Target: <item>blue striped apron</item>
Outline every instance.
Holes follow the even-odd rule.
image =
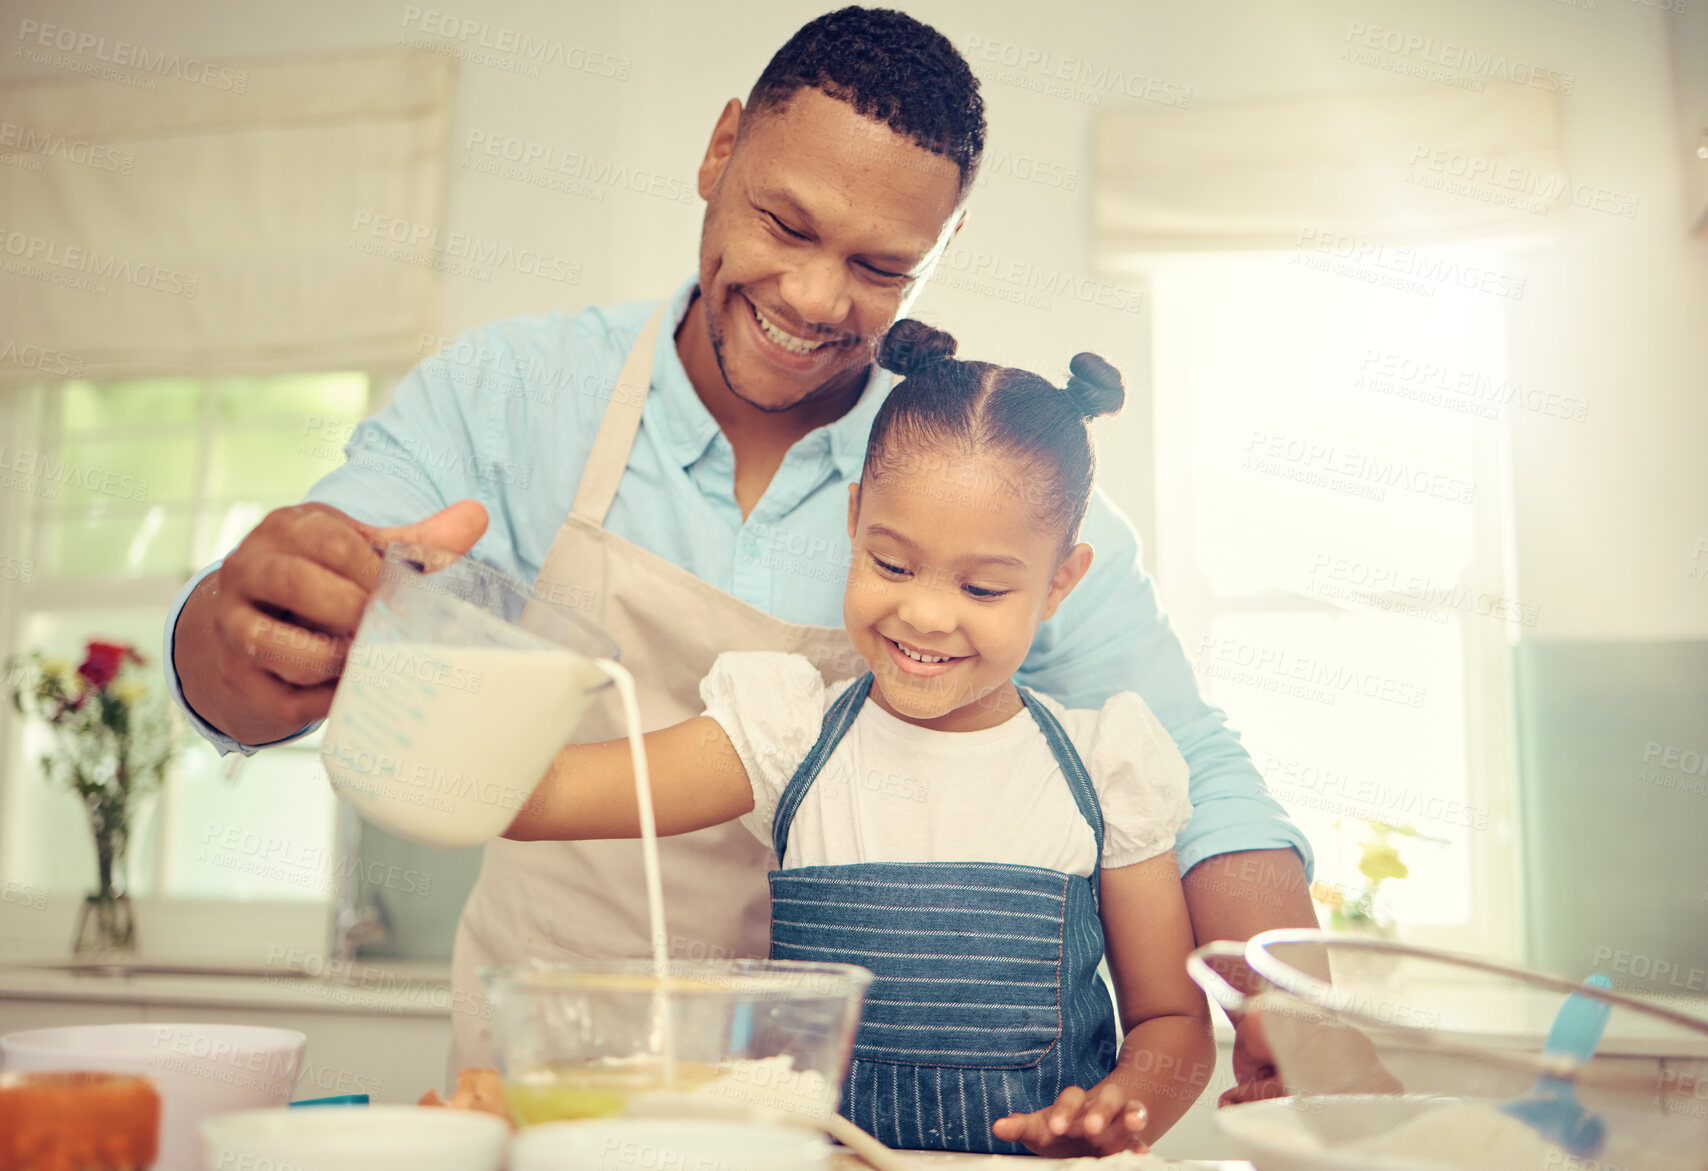
[[[1112,1003],[1097,968],[1104,951],[1097,880],[1105,837],[1101,809],[1082,760],[1053,714],[1022,686],[1019,693],[1050,746],[1081,812],[1094,830],[1097,860],[1090,879],[1041,867],[985,862],[864,863],[808,866],[770,872],[773,959],[855,962],[874,971],[844,1088],[841,1113],[883,1142],[895,1148],[1026,1154],[1025,1147],[993,1137],[995,1119],[1048,1106],[1067,1085],[1093,1086],[1113,1069],[1120,1041]],[[849,687],[825,715],[820,736],[781,796],[773,827],[774,848],[782,860],[794,816],[811,785],[855,718],[874,681],[869,673]]]

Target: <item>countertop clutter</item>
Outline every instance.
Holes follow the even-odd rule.
[[[0,1034],[71,1025],[201,1022],[211,1025],[260,1025],[299,1031],[309,1039],[291,1100],[360,1093],[391,1109],[416,1102],[429,1087],[444,1085],[453,1011],[486,1011],[485,1005],[459,1002],[451,987],[448,968],[443,964],[328,961],[310,953],[281,949],[254,962],[159,954],[119,963],[71,962],[63,955],[8,955],[0,965]],[[897,1151],[899,1165],[965,1171],[1003,1167],[1093,1171],[1249,1171],[1249,1163],[1213,1161],[1235,1154],[1234,1142],[1216,1127],[1214,1100],[1229,1081],[1226,1029],[1219,1029],[1218,1068],[1209,1088],[1160,1144],[1161,1155],[1130,1155],[1102,1161],[1016,1159]],[[1630,1034],[1605,1038],[1603,1053],[1637,1077],[1663,1077],[1671,1061],[1701,1059],[1700,1044]],[[1478,1034],[1517,1040],[1537,1034],[1547,1022],[1522,1019],[1512,1005],[1492,1005],[1502,1019],[1474,1021]],[[1429,1085],[1428,1054],[1395,1052],[1392,1067]],[[853,1156],[840,1150],[831,1164],[835,1171],[864,1166]],[[1472,1014],[1454,1014],[1456,1025],[1470,1025]],[[1431,1002],[1457,1007],[1450,996]]]
[[[453,1011],[480,1011],[479,1006],[457,1002],[445,964],[292,961],[289,953],[254,964],[157,955],[119,965],[72,964],[62,955],[33,963],[14,954],[0,964],[0,1034],[75,1025],[199,1022],[226,1025],[263,1025],[297,1030],[309,1039],[293,1100],[366,1093],[375,1102],[413,1103],[428,1088],[444,1084]]]
[[[444,1083],[452,1010],[480,1010],[470,1005],[455,1006],[447,966],[427,963],[327,962],[304,955],[265,956],[260,964],[157,955],[121,963],[72,963],[63,955],[8,955],[0,967],[0,1034],[70,1025],[195,1022],[262,1024],[297,1030],[309,1037],[302,1072],[292,1096],[296,1100],[364,1092],[377,1104],[414,1103],[427,1088]],[[1091,1166],[1076,1160],[1053,1161],[902,1152],[897,1156],[909,1166],[973,1169],[1006,1165],[1035,1168]],[[1151,1154],[1097,1163],[1101,1171],[1249,1171],[1246,1163],[1174,1162]],[[1200,1127],[1178,1126],[1165,1145],[1175,1153],[1212,1154],[1227,1149],[1205,1117]],[[831,1164],[838,1171],[865,1165],[841,1151]]]

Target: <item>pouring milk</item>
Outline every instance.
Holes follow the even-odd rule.
[[[388,550],[387,570],[367,605],[328,717],[320,755],[334,787],[368,820],[401,835],[439,848],[478,845],[502,833],[525,803],[601,686],[615,682],[627,725],[639,810],[653,958],[661,975],[666,957],[666,935],[651,790],[633,678],[610,657],[583,655],[555,638],[605,639],[561,607],[533,598],[525,586],[480,563],[401,543]],[[420,572],[425,564],[443,565],[436,573]]]
[[[321,757],[335,788],[368,819],[402,836],[446,849],[478,844],[504,831],[582,714],[586,695],[604,680],[596,665],[568,651],[528,650],[504,647],[362,642],[354,643],[328,719]]]

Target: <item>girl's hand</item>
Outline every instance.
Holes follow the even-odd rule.
[[[1148,1124],[1148,1112],[1143,1102],[1132,1096],[1131,1090],[1113,1078],[1107,1078],[1088,1091],[1076,1086],[1066,1087],[1053,1105],[1030,1113],[1009,1115],[993,1123],[993,1134],[1000,1140],[1022,1143],[1036,1155],[1053,1158],[1100,1156],[1126,1151],[1148,1152],[1149,1147],[1138,1137]]]

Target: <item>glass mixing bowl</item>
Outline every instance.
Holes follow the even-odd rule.
[[[521,1126],[566,1119],[624,1116],[703,1117],[821,1121],[836,1111],[871,972],[853,965],[751,960],[670,962],[661,977],[649,959],[517,964],[481,970],[492,1012],[492,1046],[513,1118]]]
[[[1187,963],[1192,976],[1229,1013],[1257,1012],[1288,1098],[1229,1107],[1216,1120],[1260,1171],[1674,1171],[1708,1171],[1708,1021],[1657,1001],[1480,958],[1379,940],[1289,928],[1262,933],[1245,944],[1212,943],[1193,952]],[[1606,1021],[1580,1055],[1544,1042],[1572,997]],[[1223,977],[1243,966],[1256,978],[1242,993]],[[1521,1122],[1524,1101],[1545,1126]]]

